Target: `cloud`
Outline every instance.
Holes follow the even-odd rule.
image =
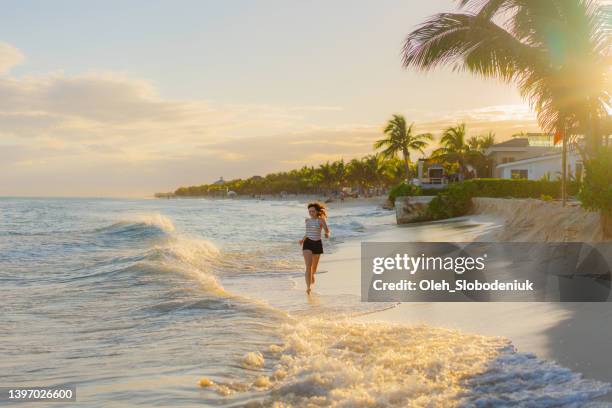
[[[351,115],[343,107],[319,105],[307,106],[282,106],[246,104],[218,104],[202,99],[170,99],[159,95],[154,83],[116,73],[92,72],[79,75],[67,75],[62,72],[39,76],[0,76],[0,195],[141,195],[172,190],[180,185],[207,183],[222,175],[227,178],[243,177],[294,168],[342,158],[347,159],[372,153],[373,142],[381,137],[385,117],[374,123],[341,122]],[[404,110],[406,117],[416,121],[415,131],[438,134],[446,127],[462,121],[467,122],[469,134],[478,134],[493,130],[501,140],[519,131],[538,130],[533,117],[524,106],[495,106],[463,111],[434,112]],[[6,72],[24,58],[15,47],[0,43],[0,72]]]
[[[206,114],[208,110],[207,104],[202,102],[196,103],[168,101],[159,98],[151,84],[144,81],[131,79],[116,75],[103,73],[68,77],[61,74],[55,74],[42,77],[8,78],[0,78],[0,111],[16,114],[18,113],[43,114],[54,117],[70,125],[80,124],[80,126],[91,125],[117,126],[167,123],[171,121],[181,121],[196,113]]]
[[[0,78],[0,132],[1,138],[23,139],[20,143],[34,143],[41,138],[51,138],[75,144],[106,144],[122,148],[123,153],[132,150],[131,158],[150,158],[188,150],[196,144],[218,142],[246,136],[287,130],[303,122],[304,116],[309,110],[293,107],[285,108],[256,105],[237,105],[215,106],[204,100],[173,100],[161,98],[151,83],[110,73],[92,73],[70,77],[60,73],[40,77]],[[231,160],[237,160],[237,152],[224,155]]]
[[[114,73],[93,72],[74,76],[57,73],[39,76],[0,76],[0,194],[50,195],[126,193],[125,189],[137,194],[175,187],[184,180],[194,180],[180,170],[191,166],[199,170],[195,174],[200,183],[219,173],[234,176],[246,172],[273,171],[290,147],[284,141],[286,135],[297,129],[310,128],[311,115],[324,115],[337,111],[336,107],[320,106],[218,105],[205,100],[179,100],[160,97],[153,83]],[[270,161],[270,145],[266,147],[268,135],[275,135],[274,148],[281,148],[276,159]],[[113,176],[117,171],[124,172],[121,183]],[[163,183],[166,178],[173,179],[172,183]],[[127,189],[128,179],[132,186]]]
[[[0,42],[0,74],[5,74],[10,71],[12,67],[21,63],[25,58],[23,54],[20,50],[13,46],[4,42]]]

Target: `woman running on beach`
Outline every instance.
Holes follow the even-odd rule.
[[[308,210],[310,217],[305,220],[306,232],[305,236],[299,242],[302,246],[304,259],[306,268],[305,275],[305,279],[307,288],[306,293],[311,294],[311,286],[315,281],[314,276],[316,272],[320,256],[323,252],[321,236],[321,230],[325,229],[325,237],[329,238],[331,233],[326,222],[327,215],[325,206],[319,202],[308,203]]]

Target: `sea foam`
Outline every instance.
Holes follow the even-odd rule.
[[[268,359],[275,362],[266,380],[260,375],[241,384],[251,391],[264,390],[266,394],[260,406],[289,407],[302,406],[349,407],[419,407],[500,406],[505,402],[514,406],[551,407],[569,403],[577,404],[589,401],[610,391],[610,384],[582,379],[580,375],[553,363],[541,360],[530,354],[518,353],[507,339],[464,333],[459,331],[425,326],[409,326],[385,323],[361,323],[350,320],[333,322],[319,319],[308,319],[300,322],[287,324],[282,327],[284,343],[271,345],[264,353]],[[236,390],[240,388],[234,383],[219,384],[217,392],[223,395],[227,387]]]

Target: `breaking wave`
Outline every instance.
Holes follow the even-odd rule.
[[[120,272],[132,273],[160,274],[177,273],[199,282],[202,289],[222,294],[224,290],[214,275],[213,267],[220,257],[220,250],[211,242],[201,238],[176,233],[176,228],[170,219],[160,214],[144,214],[132,217],[95,230],[98,239],[107,245],[115,245],[123,248],[127,245],[124,241],[131,241],[136,249],[128,256],[117,257],[99,266],[111,274],[116,274]]]
[[[174,232],[175,228],[173,223],[169,218],[157,213],[152,214],[147,214],[137,215],[128,220],[121,220],[109,226],[102,227],[97,229],[95,232],[112,235],[124,235],[129,237],[148,236],[152,236]]]
[[[282,326],[284,342],[246,355],[242,361],[257,362],[244,367],[247,380],[228,383],[216,383],[214,379],[202,378],[200,385],[226,397],[246,391],[259,391],[266,396],[248,406],[257,407],[288,407],[311,406],[340,407],[416,407],[509,406],[550,407],[571,403],[578,404],[589,401],[610,391],[610,384],[582,379],[580,375],[553,363],[538,359],[532,354],[518,353],[509,341],[503,338],[484,336],[428,326],[408,326],[383,323],[360,323],[348,320],[337,322],[314,319]]]

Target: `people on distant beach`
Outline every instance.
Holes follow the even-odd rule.
[[[308,294],[311,294],[311,287],[315,282],[315,277],[320,257],[323,252],[323,248],[321,236],[321,231],[324,230],[326,239],[330,237],[331,232],[326,222],[327,214],[326,208],[324,204],[317,202],[312,202],[307,205],[309,216],[305,221],[306,232],[304,236],[299,242],[302,247],[305,264],[305,280]]]

